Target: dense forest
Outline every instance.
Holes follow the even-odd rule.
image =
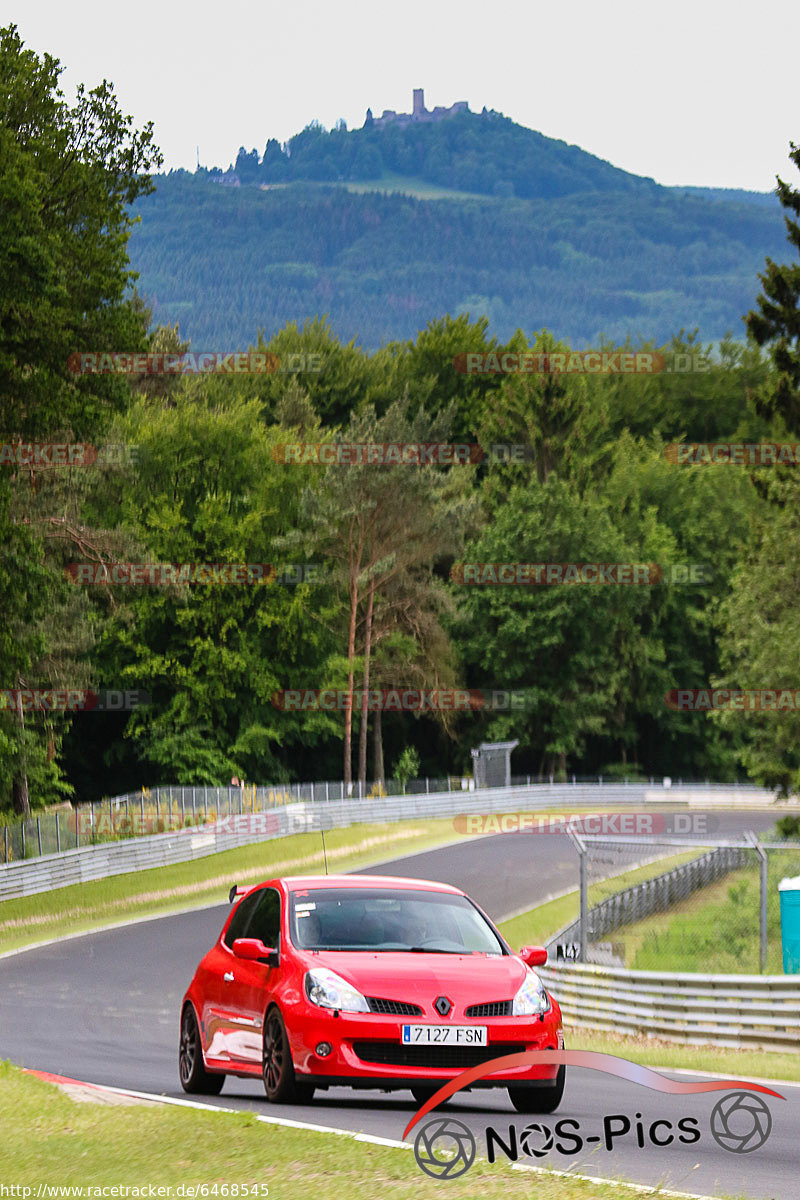
[[[157,322],[179,324],[193,344],[217,348],[246,346],[258,328],[268,337],[289,322],[327,314],[339,335],[373,350],[396,338],[413,338],[418,329],[444,312],[488,318],[490,332],[506,340],[517,329],[551,328],[579,345],[633,336],[664,341],[680,328],[697,328],[703,338],[742,337],[741,320],[763,259],[779,252],[784,236],[777,197],[733,190],[665,187],[621,170],[579,148],[520,126],[497,112],[459,113],[439,122],[327,129],[314,123],[281,145],[269,138],[262,154],[240,148],[233,170],[199,168],[157,176],[153,193],[138,200],[134,211],[143,218],[130,237],[130,256]]]
[[[800,232],[760,207],[630,185],[625,204],[609,182],[590,199],[496,199],[453,205],[294,184],[269,193],[176,174],[149,185],[161,162],[149,128],[137,133],[105,85],[70,105],[56,94],[57,63],[32,54],[9,29],[0,32],[0,187],[9,218],[0,231],[3,270],[0,398],[6,455],[0,459],[0,687],[0,808],[24,811],[70,795],[85,800],[146,784],[389,776],[403,751],[416,749],[423,775],[469,769],[471,747],[484,738],[519,738],[514,770],[533,773],[644,773],[725,780],[748,775],[777,787],[800,783],[797,712],[677,712],[664,699],[674,687],[798,687],[798,487],[791,469],[674,462],[669,442],[800,441],[799,266],[763,265],[765,239],[779,264],[800,251]],[[709,360],[693,372],[469,374],[455,368],[463,353],[562,353],[609,329],[606,345],[660,351],[667,362]],[[251,348],[279,369],[253,373],[75,373],[73,356],[96,350],[182,355],[191,322],[158,323],[167,295],[213,323],[192,334],[192,350]],[[284,690],[409,688],[515,692],[520,702],[504,709],[345,712],[275,703]],[[465,583],[464,563],[658,563],[661,580],[645,586],[475,586]],[[291,462],[286,446],[452,443],[524,446],[518,461],[491,454],[469,464]],[[142,689],[150,700],[129,712],[26,709],[7,697],[53,688]],[[155,583],[114,582],[114,564],[269,564],[273,569],[246,585],[166,573]],[[52,442],[127,449],[58,467],[12,448]],[[706,341],[681,331],[712,311],[720,329],[732,309],[747,321],[748,340]],[[476,283],[507,307],[506,334],[458,310]],[[512,320],[516,294],[497,291],[512,277],[528,292],[535,317]],[[800,194],[785,183],[779,197],[788,216],[800,209]],[[131,260],[151,273],[131,292]]]
[[[392,340],[413,338],[418,329],[445,312],[489,317],[491,333],[506,340],[519,328],[530,331],[546,326],[577,345],[593,345],[602,337],[622,342],[628,335],[665,342],[680,328],[699,329],[702,338],[744,337],[741,316],[751,301],[764,257],[779,255],[786,240],[777,200],[767,206],[686,195],[665,189],[583,193],[552,200],[426,200],[399,194],[355,194],[333,185],[299,183],[266,191],[254,187],[226,188],[206,177],[178,173],[157,179],[156,191],[135,205],[142,222],[131,233],[130,252],[142,292],[160,323],[176,323],[198,349],[245,348],[260,327],[268,337],[289,322],[326,314],[341,337],[373,350]]]

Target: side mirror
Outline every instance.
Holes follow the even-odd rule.
[[[528,966],[533,967],[542,965],[546,963],[548,957],[548,953],[545,947],[539,946],[526,946],[521,948],[520,953],[520,957]]]
[[[265,946],[261,939],[251,938],[240,938],[233,941],[232,952],[238,958],[250,961],[265,962],[271,966],[278,965],[278,953],[276,949]]]

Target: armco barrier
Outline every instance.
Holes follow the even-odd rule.
[[[527,809],[572,808],[600,804],[611,810],[618,806],[659,803],[670,805],[682,803],[681,788],[655,790],[649,785],[536,784],[476,791],[446,792],[389,797],[292,804],[258,813],[231,817],[215,824],[69,850],[29,860],[0,864],[0,900],[23,896],[109,876],[182,862],[242,845],[303,832],[345,827],[358,822],[389,823],[403,820],[446,817],[471,812],[510,812]],[[772,804],[772,793],[758,789],[733,788],[725,792],[717,786],[709,791],[715,800],[726,794],[734,804]],[[690,789],[695,804],[703,792],[695,786]]]
[[[794,976],[713,975],[652,972],[586,964],[560,964],[536,969],[559,1003],[566,1024],[616,1033],[650,1037],[684,1044],[800,1052],[800,984]]]

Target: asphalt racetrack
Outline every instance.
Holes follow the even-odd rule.
[[[0,960],[0,1056],[20,1065],[86,1081],[183,1098],[176,1070],[180,1002],[196,965],[218,935],[229,906],[222,906],[154,919],[49,945]],[[800,1190],[800,1085],[777,1085],[785,1100],[766,1097],[772,1120],[771,1135],[761,1148],[745,1155],[724,1149],[711,1137],[710,1114],[725,1092],[674,1097],[591,1070],[570,1068],[564,1098],[556,1114],[538,1117],[516,1113],[503,1089],[462,1094],[436,1113],[460,1119],[476,1137],[480,1154],[485,1153],[485,1128],[490,1124],[508,1143],[510,1124],[520,1133],[532,1121],[550,1126],[568,1117],[579,1123],[584,1144],[578,1153],[562,1154],[554,1147],[540,1157],[519,1152],[520,1163],[664,1186],[692,1193],[741,1195],[796,1200]],[[463,887],[496,921],[530,906],[577,883],[577,856],[564,835],[477,837],[371,868],[371,872],[441,880]],[[228,1077],[220,1097],[207,1102],[399,1139],[417,1107],[409,1093],[357,1092],[342,1088],[317,1093],[310,1106],[268,1106],[260,1083]],[[701,1137],[693,1144],[653,1145],[648,1133],[657,1119],[676,1123],[683,1117],[696,1117]],[[761,812],[715,813],[718,836],[737,836],[745,829],[768,829],[775,817]],[[603,1119],[628,1117],[631,1129],[606,1148]],[[499,1150],[495,1170],[509,1170],[511,1163]],[[531,1145],[544,1149],[547,1133],[537,1134]],[[636,1121],[642,1122],[644,1146],[637,1145]],[[611,1121],[611,1129],[622,1128],[622,1120]],[[666,1137],[666,1126],[659,1126],[657,1136]],[[575,1140],[560,1144],[573,1151]]]

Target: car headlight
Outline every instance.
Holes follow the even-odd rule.
[[[512,1015],[526,1016],[543,1014],[550,1009],[550,1002],[546,991],[538,975],[530,969],[524,981],[514,998],[512,1009]]]
[[[307,972],[305,979],[306,994],[311,1002],[321,1007],[349,1012],[370,1012],[369,1006],[364,996],[348,982],[328,968],[316,968]]]

